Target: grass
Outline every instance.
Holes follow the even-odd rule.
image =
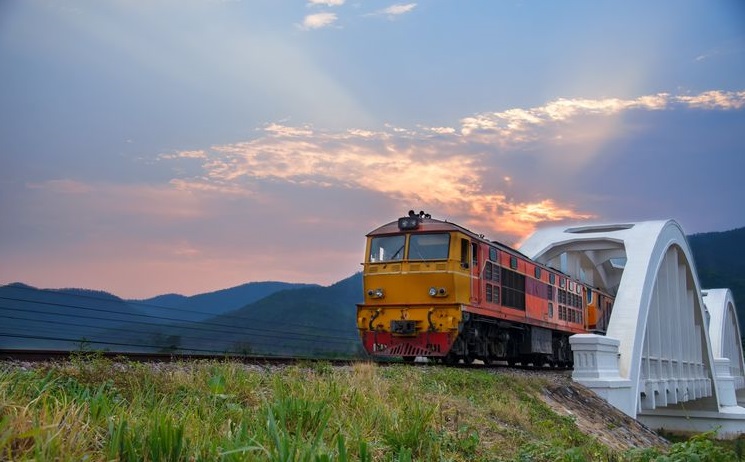
[[[485,461],[688,460],[667,458],[680,454],[717,454],[717,460],[735,460],[734,451],[718,446],[712,449],[705,438],[696,443],[679,443],[666,455],[649,450],[618,455],[579,431],[572,419],[557,415],[538,398],[543,381],[481,371],[395,365],[381,367],[367,362],[340,368],[323,363],[311,363],[268,370],[247,367],[239,363],[210,361],[155,365],[112,361],[93,355],[27,370],[5,365],[0,371],[0,460],[239,461],[340,461],[481,460]]]

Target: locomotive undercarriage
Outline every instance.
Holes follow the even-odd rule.
[[[569,342],[569,334],[533,326],[508,322],[491,318],[465,313],[459,328],[459,334],[448,354],[440,359],[447,364],[454,364],[460,361],[469,364],[478,359],[487,364],[493,364],[499,361],[506,362],[510,365],[520,364],[524,366],[530,364],[537,368],[545,365],[563,367],[572,367],[573,358]]]

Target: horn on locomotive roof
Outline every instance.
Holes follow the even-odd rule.
[[[431,214],[425,213],[426,212],[420,210],[418,214],[413,210],[408,211],[408,216],[412,218],[416,218],[417,217],[421,219],[421,218],[425,218],[429,219],[431,218]]]

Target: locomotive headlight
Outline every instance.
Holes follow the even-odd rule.
[[[384,292],[382,288],[375,288],[377,289],[372,289],[368,290],[367,295],[372,298],[383,298],[384,296]]]
[[[447,295],[447,290],[443,287],[438,288],[436,287],[430,287],[428,292],[431,297],[446,297]]]
[[[407,217],[403,217],[398,219],[398,228],[403,231],[404,230],[413,230],[419,227],[420,220],[418,216],[411,216]]]

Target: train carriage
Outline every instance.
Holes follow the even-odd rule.
[[[604,332],[612,307],[613,297],[556,270],[531,260],[517,251],[497,242],[488,240],[456,224],[433,219],[428,214],[411,212],[407,216],[377,228],[368,234],[363,274],[364,286],[364,302],[358,305],[358,327],[364,347],[373,357],[401,357],[408,361],[420,356],[452,363],[461,360],[468,362],[479,359],[488,364],[494,362],[570,365],[572,359],[568,337],[574,333]]]

